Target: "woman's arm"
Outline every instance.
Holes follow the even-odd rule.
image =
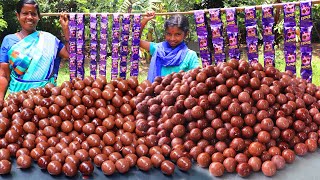
[[[9,83],[10,79],[10,73],[9,64],[7,63],[0,63],[0,107],[3,103],[4,99]]]
[[[155,17],[155,12],[153,11],[149,12],[147,12],[147,15],[143,18],[141,22],[141,26],[140,35],[141,35],[145,27],[148,22],[149,21]],[[150,42],[144,40],[140,40],[140,47],[148,51],[150,51]]]
[[[61,58],[65,58],[65,59],[69,58],[69,29],[68,25],[69,25],[68,15],[63,13],[60,14],[60,19],[59,19],[62,29],[65,39],[65,47],[61,49],[61,52],[60,50],[59,55]]]

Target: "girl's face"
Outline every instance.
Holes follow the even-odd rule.
[[[19,22],[23,30],[24,30],[30,33],[36,30],[36,27],[40,18],[36,8],[35,5],[29,4],[25,4],[22,8],[20,13],[17,13],[16,15]]]
[[[165,32],[165,39],[169,44],[170,46],[174,48],[175,47],[181,43],[185,38],[187,34],[188,33],[186,33],[176,26],[171,26],[173,27],[168,27]]]

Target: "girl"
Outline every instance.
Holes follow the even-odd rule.
[[[148,81],[153,82],[156,76],[163,76],[173,73],[171,72],[187,71],[199,67],[199,61],[196,52],[192,50],[188,49],[187,45],[185,44],[184,40],[187,36],[189,32],[189,24],[188,20],[185,16],[181,15],[174,15],[167,19],[164,25],[165,31],[165,41],[158,43],[150,42],[142,40],[140,42],[140,47],[144,48],[145,50],[149,51],[152,56],[150,65],[148,73]],[[148,12],[146,17],[141,21],[141,33],[145,26],[148,21],[155,17],[155,12]]]

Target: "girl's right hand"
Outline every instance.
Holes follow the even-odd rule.
[[[146,16],[144,16],[144,19],[148,21],[154,18],[155,16],[155,12],[153,11],[148,11],[147,13],[146,11]]]

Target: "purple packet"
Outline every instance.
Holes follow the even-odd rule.
[[[263,42],[264,46],[264,53],[274,53],[275,52],[274,45],[274,41],[265,41]]]
[[[220,9],[216,8],[217,9],[209,9],[210,19],[210,24],[213,25],[222,25],[221,14],[221,13]]]
[[[130,29],[130,25],[131,21],[130,14],[123,14],[122,25],[122,34],[129,34]]]
[[[264,67],[273,66],[275,66],[275,61],[274,60],[275,58],[274,53],[265,53],[264,56]]]
[[[312,48],[311,46],[309,47],[301,47],[301,71],[300,69],[301,76],[302,78],[307,80],[308,82],[312,82],[312,64],[311,66],[312,58]]]
[[[139,62],[135,61],[132,61],[131,63],[130,72],[130,76],[137,77],[139,72]]]
[[[247,40],[258,40],[257,30],[257,26],[256,24],[254,25],[246,26],[247,38]]]
[[[286,66],[285,70],[289,70],[295,74],[296,72],[296,48],[295,46],[289,47],[291,46],[285,46],[284,48],[284,52],[286,64]]]
[[[217,39],[213,40],[213,45],[214,53],[215,55],[220,54],[224,54],[224,42],[222,37],[221,39]]]
[[[262,24],[274,24],[274,19],[273,6],[271,5],[263,5],[262,8]]]
[[[225,9],[226,13],[226,18],[227,26],[231,27],[232,26],[237,26],[237,21],[236,8],[227,8]]]
[[[246,26],[255,25],[256,25],[257,21],[256,12],[256,8],[254,7],[246,7],[245,10],[245,22]]]
[[[234,49],[238,49],[238,33],[231,32],[227,32],[228,41],[229,47],[230,50]]]
[[[300,32],[301,46],[311,46],[311,33],[313,26],[308,26],[310,27],[300,27]]]
[[[119,30],[120,28],[120,17],[118,13],[114,13],[116,14],[113,14],[113,23],[112,28],[115,29]]]
[[[222,25],[210,25],[212,33],[212,39],[216,39],[219,38],[219,39],[223,37],[222,34]]]
[[[296,25],[295,18],[295,4],[291,3],[288,3],[284,4],[283,10],[284,12],[284,24],[289,24],[286,26],[294,26]]]
[[[204,31],[202,32],[207,32],[206,27],[205,21],[205,17],[204,17],[205,15],[204,10],[197,10],[194,12],[194,16],[196,25],[197,32]]]
[[[312,5],[311,1],[303,1],[305,2],[300,2],[300,26],[312,26],[313,22],[312,24]]]
[[[286,27],[285,25],[284,29],[285,39],[285,44],[288,45],[292,45],[296,44],[296,27],[294,26],[290,26]]]

